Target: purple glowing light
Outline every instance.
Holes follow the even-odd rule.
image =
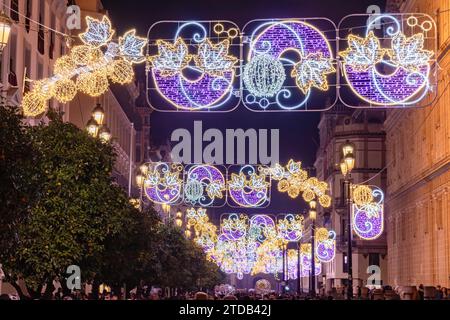
[[[360,208],[354,204],[353,209],[353,228],[356,234],[360,237],[365,240],[374,240],[378,238],[382,235],[384,228],[384,221],[383,206],[379,206],[378,214],[369,214],[364,208]]]
[[[384,105],[385,104],[389,105],[407,103],[423,89],[428,83],[429,66],[423,66],[419,68],[419,73],[413,74],[402,68],[398,68],[395,73],[389,76],[385,76],[381,75],[372,68],[367,71],[356,71],[349,65],[345,65],[346,78],[350,85],[357,95],[371,103]]]
[[[215,107],[220,101],[225,99],[232,88],[232,84],[234,77],[234,72],[230,71],[224,73],[223,77],[214,76],[204,73],[200,78],[195,81],[186,80],[181,74],[170,76],[162,76],[160,71],[153,69],[153,78],[157,89],[161,95],[178,108],[189,110],[195,110]]]
[[[268,28],[264,30],[262,34],[258,36],[254,44],[251,57],[259,53],[269,54],[275,58],[279,58],[287,49],[296,49],[300,51],[304,57],[305,57],[312,53],[322,53],[324,58],[332,58],[332,54],[327,39],[316,29],[310,25],[300,21],[284,21],[280,22],[275,22]]]

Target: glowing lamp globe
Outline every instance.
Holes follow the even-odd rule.
[[[99,138],[105,143],[110,141],[112,136],[110,131],[108,127],[103,125],[99,131]]]
[[[2,52],[7,45],[9,41],[11,31],[11,27],[13,23],[13,22],[4,12],[0,13],[0,53]]]
[[[92,117],[88,122],[86,126],[86,129],[89,135],[90,135],[93,137],[97,137],[99,129],[99,125],[98,124]]]
[[[247,90],[256,97],[267,98],[275,96],[281,89],[286,78],[285,70],[282,63],[271,55],[263,54],[254,57],[245,67],[243,76],[243,80]]]
[[[100,104],[97,104],[93,111],[92,112],[92,116],[95,121],[100,125],[103,125],[104,123],[105,116],[105,112],[103,108],[102,108]]]

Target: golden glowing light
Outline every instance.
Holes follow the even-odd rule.
[[[75,97],[77,93],[77,86],[72,80],[64,78],[63,79],[56,81],[56,82],[53,89],[53,94],[56,100],[61,103],[67,103],[73,100]]]
[[[374,199],[372,192],[372,190],[369,186],[361,185],[360,186],[356,186],[353,190],[352,197],[353,195],[353,201],[356,205],[361,206],[363,206],[372,203]]]

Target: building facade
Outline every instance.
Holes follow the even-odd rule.
[[[317,176],[320,180],[326,181],[330,187],[330,194],[333,200],[331,208],[327,209],[320,208],[316,225],[326,227],[336,232],[337,253],[334,261],[323,265],[323,276],[321,280],[328,291],[334,288],[340,288],[348,283],[347,244],[347,209],[344,198],[344,179],[339,167],[341,160],[342,146],[347,140],[355,144],[355,156],[356,160],[355,167],[351,174],[351,183],[360,184],[370,180],[367,184],[378,186],[384,191],[386,187],[386,173],[381,171],[385,166],[385,134],[383,128],[385,117],[385,111],[367,111],[354,110],[337,105],[331,110],[323,113],[319,124],[320,138],[320,145],[315,165]],[[388,281],[387,272],[387,259],[386,234],[378,239],[371,241],[365,241],[353,236],[352,249],[354,287],[368,285],[369,274],[367,272],[368,267],[374,265],[381,268],[381,279],[384,284]]]
[[[0,10],[4,11],[14,22],[9,41],[0,58],[0,79],[2,95],[7,98],[9,104],[20,105],[24,90],[29,90],[32,80],[41,79],[52,75],[52,68],[55,60],[67,52],[66,39],[63,35],[67,33],[66,24],[66,0],[0,0]],[[55,109],[63,110],[64,106],[53,100],[50,105]],[[42,25],[47,26],[58,32],[47,30]]]
[[[421,12],[429,14],[436,20],[438,29],[438,51],[439,77],[437,91],[438,98],[425,108],[389,111],[385,125],[387,135],[388,191],[387,203],[388,211],[388,240],[389,282],[394,285],[409,285],[450,286],[450,163],[450,32],[450,0],[398,0],[388,2],[388,9],[403,12]]]

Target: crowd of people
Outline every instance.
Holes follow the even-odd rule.
[[[278,293],[273,291],[263,293],[252,290],[243,290],[225,293],[210,291],[196,291],[189,292],[179,291],[170,295],[166,294],[161,289],[147,288],[137,293],[135,289],[128,294],[126,300],[234,300],[247,301],[270,300],[347,300],[347,287],[344,286],[339,288],[334,288],[326,294],[324,290],[319,290],[318,294],[314,296],[305,293],[301,294],[292,292]],[[366,288],[356,287],[353,300],[400,300],[404,299],[404,287],[399,287],[393,288],[389,286],[381,288]],[[68,293],[64,293],[60,288],[53,295],[52,300],[123,300],[123,294],[105,290],[94,297],[93,293],[86,294],[79,290]],[[425,288],[422,284],[408,291],[408,300],[450,300],[450,296],[447,288],[439,286],[434,288],[434,296],[430,297],[425,295]],[[20,300],[17,295],[12,295],[4,294],[0,296],[0,300]]]

